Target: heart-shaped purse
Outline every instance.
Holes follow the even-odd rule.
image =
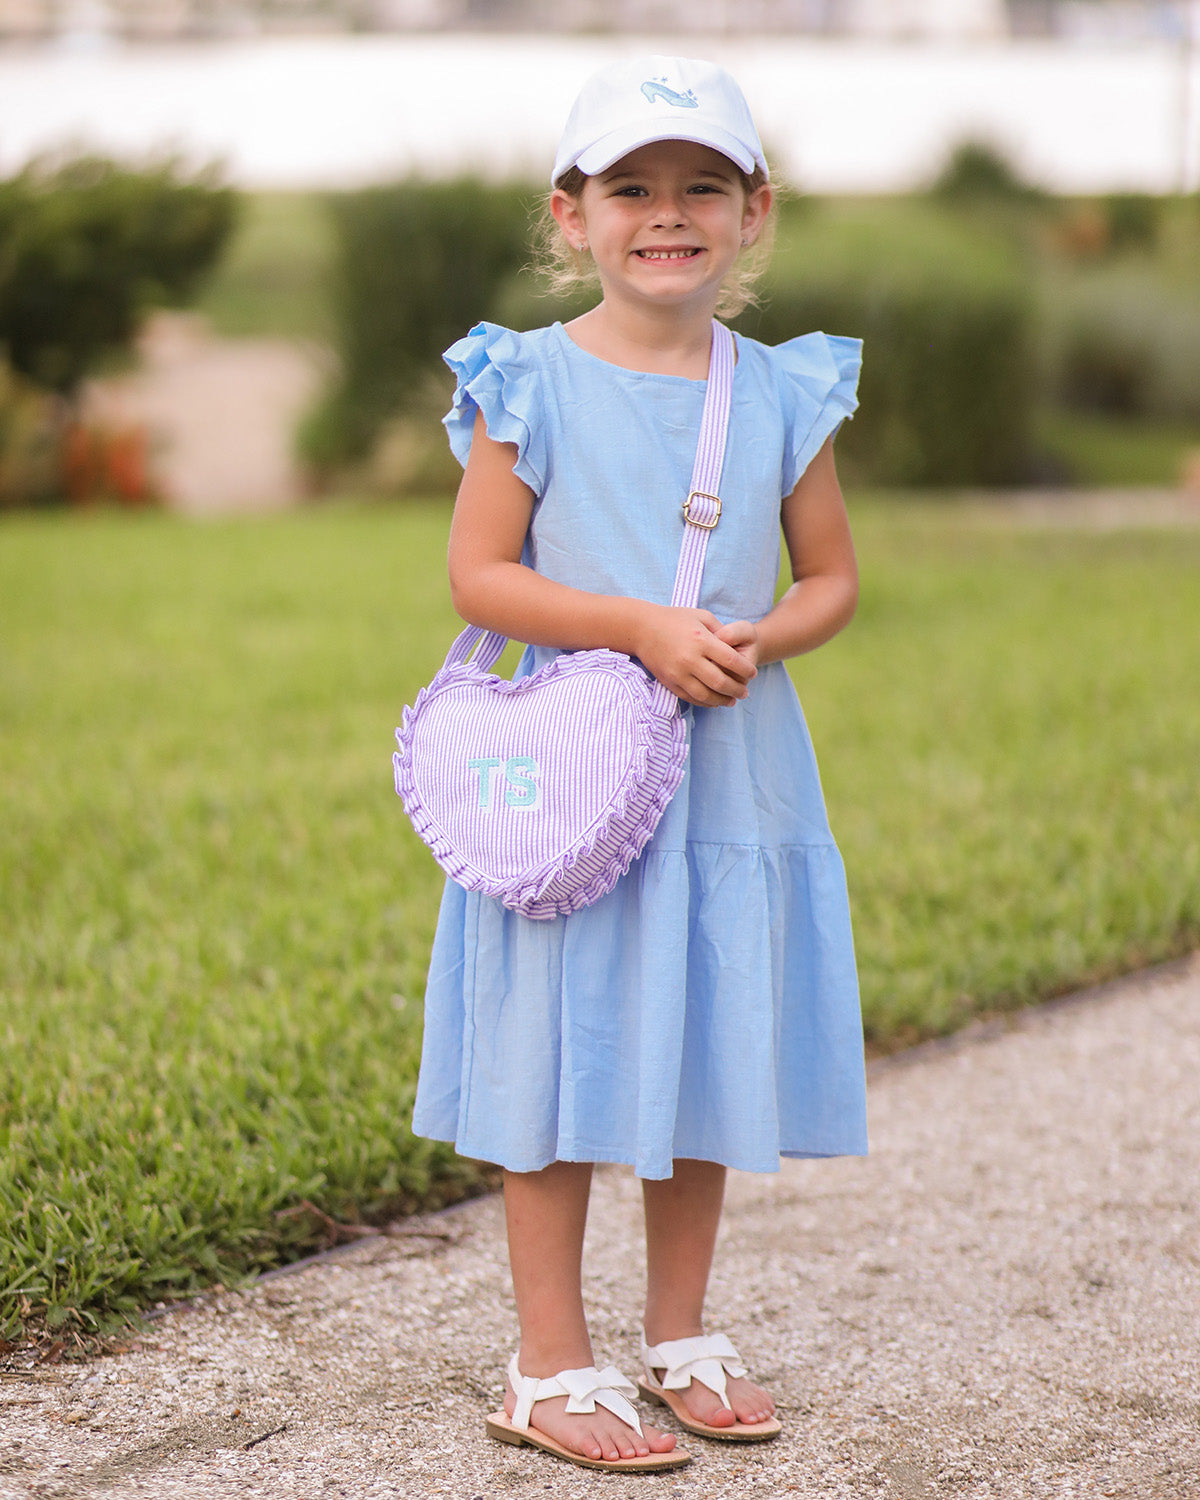
[[[627,656],[603,649],[561,655],[533,675],[511,682],[490,672],[506,639],[469,628],[455,641],[446,663],[405,714],[394,759],[397,789],[415,829],[447,874],[469,889],[481,890],[532,917],[551,917],[576,910],[608,891],[642,851],[683,775],[687,750],[686,722],[675,705],[655,705],[654,682]]]
[[[506,637],[471,625],[456,638],[440,671],[404,713],[393,758],[396,789],[415,828],[447,874],[468,889],[480,891],[533,918],[546,919],[576,911],[607,893],[641,853],[684,775],[688,731],[676,698],[630,657],[605,649],[563,653],[527,677],[509,681],[491,672],[507,643]],[[733,341],[728,329],[714,321],[710,371],[691,490],[683,507],[683,534],[672,605],[693,607],[698,599],[708,536],[722,514],[717,491],[723,460],[733,373]]]

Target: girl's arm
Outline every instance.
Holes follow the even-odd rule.
[[[470,453],[457,498],[450,536],[448,564],[452,599],[456,611],[468,622],[528,643],[572,650],[606,647],[636,656],[668,689],[689,703],[705,706],[727,705],[745,696],[756,666],[744,651],[719,636],[720,622],[709,611],[682,609],[572,588],[541,576],[520,562],[534,502],[533,491],[515,476],[516,446],[491,440],[478,413]]]
[[[744,621],[729,623],[718,632],[722,639],[736,646],[751,662],[764,663],[781,660],[813,650],[837,634],[852,619],[858,600],[858,571],[849,523],[833,457],[833,437],[828,438],[782,506],[782,525],[794,582],[769,613],[755,624]]]

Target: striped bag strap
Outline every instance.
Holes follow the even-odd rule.
[[[735,359],[733,335],[726,326],[714,320],[710,366],[704,407],[689,493],[682,507],[684,529],[671,602],[672,606],[692,608],[698,603],[709,536],[720,520],[722,509],[719,490],[725,452]],[[662,715],[678,710],[679,700],[661,683],[656,683],[653,699],[654,711]]]
[[[734,339],[728,327],[714,320],[708,379],[700,431],[689,492],[682,508],[684,527],[671,604],[680,607],[694,607],[699,598],[708,541],[721,516],[719,489],[726,445],[735,358]],[[504,635],[468,625],[453,642],[445,660],[446,666],[466,661],[475,651],[475,665],[486,672],[497,663],[508,641]],[[679,699],[660,683],[656,683],[652,701],[654,711],[665,717],[679,710]]]

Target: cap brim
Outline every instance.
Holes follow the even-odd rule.
[[[732,135],[709,122],[697,121],[691,126],[682,120],[670,122],[661,121],[652,126],[641,123],[627,125],[611,132],[589,146],[573,160],[555,165],[554,182],[574,165],[587,176],[593,176],[605,170],[623,157],[645,145],[664,140],[683,140],[710,147],[728,158],[745,174],[751,174],[757,164],[766,172],[766,163],[747,150],[744,144]]]

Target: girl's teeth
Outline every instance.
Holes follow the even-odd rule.
[[[665,252],[643,251],[638,253],[644,258],[660,260],[689,258],[697,252],[690,250],[682,250],[673,252]]]

